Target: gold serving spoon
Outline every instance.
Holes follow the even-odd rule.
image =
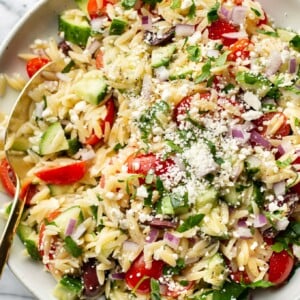
[[[33,89],[46,80],[49,74],[55,74],[63,69],[64,64],[61,60],[57,62],[50,62],[40,69],[28,82],[20,94],[15,103],[11,112],[6,130],[5,141],[5,151],[6,157],[15,174],[16,180],[16,185],[15,194],[12,203],[10,213],[0,240],[0,278],[9,255],[9,252],[23,212],[25,201],[19,199],[20,189],[22,180],[25,178],[27,172],[32,166],[24,161],[25,152],[14,150],[12,146],[14,140],[15,134],[22,125],[29,120],[30,116],[32,100],[28,95],[28,92]]]

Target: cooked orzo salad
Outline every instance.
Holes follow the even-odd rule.
[[[23,183],[20,196],[27,204],[18,233],[26,248],[26,254],[40,263],[58,281],[53,294],[59,299],[79,299],[104,296],[108,299],[223,299],[240,299],[255,290],[285,284],[300,262],[300,118],[299,95],[300,36],[293,32],[274,27],[259,3],[251,0],[121,0],[76,0],[78,8],[63,11],[58,22],[59,39],[35,40],[29,53],[19,55],[25,60],[29,77],[50,61],[61,61],[62,67],[59,72],[46,72],[42,83],[27,94],[33,101],[28,120],[7,143],[9,148],[23,155],[30,168]],[[14,195],[14,179],[9,165],[2,152],[0,180],[9,194]]]

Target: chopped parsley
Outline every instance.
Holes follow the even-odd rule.
[[[185,267],[185,262],[183,258],[178,258],[176,262],[176,266],[174,267],[167,265],[164,266],[163,270],[163,274],[166,275],[172,276],[175,275],[179,275],[181,272]]]
[[[256,16],[260,17],[261,15],[261,13],[256,9],[252,7],[251,6],[251,10],[255,13]]]
[[[297,35],[295,36],[291,39],[289,43],[296,51],[300,52],[300,35]]]
[[[199,62],[201,57],[201,49],[197,46],[195,46],[191,45],[193,46],[188,46],[187,49],[188,55],[189,53],[188,59],[191,61],[195,62]]]
[[[188,16],[188,18],[192,19],[193,18],[196,16],[196,6],[194,0],[193,1],[193,2],[189,9]]]
[[[210,23],[214,22],[214,21],[218,20],[219,16],[218,15],[218,10],[220,6],[220,4],[221,3],[217,2],[216,3],[209,11],[207,15],[208,21]]]

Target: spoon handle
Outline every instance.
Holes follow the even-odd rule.
[[[2,273],[9,255],[9,253],[13,240],[16,231],[21,218],[24,207],[24,201],[20,200],[19,201],[20,183],[18,179],[17,179],[15,195],[13,200],[11,209],[10,213],[0,240],[0,279],[2,274]]]

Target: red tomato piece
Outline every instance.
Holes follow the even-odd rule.
[[[96,62],[96,68],[98,69],[102,69],[103,67],[103,52],[99,49],[96,54],[96,58],[95,56]]]
[[[274,252],[273,252],[269,262],[269,278],[268,276],[269,281],[277,285],[282,283],[287,279],[291,272],[293,268],[294,264],[294,258],[285,250],[282,251],[278,253]]]
[[[259,22],[257,24],[258,27],[262,25],[267,25],[269,22],[268,18],[266,13],[264,11],[264,18],[259,20]]]
[[[248,59],[250,54],[249,47],[250,43],[251,44],[249,40],[245,38],[246,39],[241,39],[237,41],[229,46],[229,50],[232,52],[228,55],[228,61],[235,61],[239,58],[243,60]]]
[[[219,19],[210,24],[207,28],[208,30],[208,35],[210,39],[215,40],[221,40],[224,46],[229,46],[237,41],[237,39],[224,37],[223,34],[229,33],[236,32],[238,31],[236,27],[225,20]]]
[[[282,124],[278,129],[271,137],[272,138],[281,138],[290,134],[291,128],[287,121],[287,118],[283,113],[279,112],[268,112],[258,119],[253,121],[253,122],[259,130],[258,131],[262,136],[266,136],[267,126],[268,128],[268,122],[272,120],[275,117],[283,117],[284,119],[283,123]]]
[[[26,67],[27,73],[30,78],[40,69],[45,65],[48,63],[49,63],[49,59],[44,57],[36,57],[34,58],[29,60],[27,63]]]
[[[0,179],[2,184],[6,191],[10,196],[14,197],[15,192],[16,178],[14,173],[9,163],[6,158],[3,158],[0,163]]]
[[[181,121],[182,122],[185,117],[187,113],[190,109],[192,98],[193,100],[194,95],[190,96],[188,96],[183,98],[177,105],[174,110],[173,115],[173,120],[179,125]],[[209,99],[210,97],[210,93],[202,93],[201,95],[200,93],[200,98],[205,99]]]
[[[106,14],[106,7],[108,3],[112,3],[111,1],[103,0],[89,0],[87,6],[87,10],[89,15],[91,19],[93,19]]]
[[[51,168],[43,169],[35,173],[36,176],[45,182],[49,184],[53,184],[62,185],[71,184],[76,182],[83,178],[87,170],[86,162],[82,161],[79,161],[74,163],[63,166],[55,167]]]
[[[109,123],[110,127],[113,125],[115,117],[115,107],[113,99],[110,99],[105,103],[107,111],[106,115],[104,119],[100,119],[99,122],[102,132],[106,131],[105,130],[106,123]],[[99,138],[95,133],[93,133],[86,139],[85,143],[88,145],[94,146],[104,139],[103,138]]]
[[[173,159],[169,158],[165,160],[162,160],[158,158],[152,153],[147,153],[149,154],[144,154],[132,155],[127,159],[128,169],[128,173],[132,174],[136,174],[147,175],[150,170],[154,171],[155,175],[159,176],[165,174],[169,169],[170,168],[175,165],[175,163]]]
[[[246,271],[234,271],[236,272],[231,272],[230,277],[234,282],[239,283],[250,284],[251,282],[251,281]]]
[[[31,200],[35,194],[36,194],[38,190],[36,185],[31,182],[31,180],[30,180],[23,183],[21,188],[19,197],[24,201],[26,205],[30,205],[31,201]]]
[[[142,294],[150,294],[150,284],[151,278],[157,279],[162,276],[163,272],[163,268],[166,264],[160,260],[153,260],[151,268],[147,269],[145,264],[144,257],[143,253],[137,257],[134,261],[129,269],[126,273],[125,278],[126,283],[130,288],[135,290],[135,292]]]

